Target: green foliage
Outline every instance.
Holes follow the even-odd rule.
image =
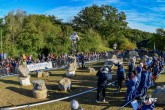
[[[156,34],[153,35],[149,43],[150,44],[150,48],[153,49],[154,49],[154,43],[156,48],[156,49],[161,50],[165,50],[165,44],[164,46],[165,40],[165,30],[163,28],[159,28],[156,30]]]
[[[120,40],[119,50],[120,49],[127,50],[125,49],[130,50],[136,49],[136,44],[131,42],[126,38],[124,38]]]
[[[97,51],[105,51],[110,49],[108,48],[107,47],[106,42],[102,40],[100,35],[96,32],[91,29],[88,30],[84,33],[86,34],[81,35],[81,39],[78,45],[79,45],[78,47],[79,49],[77,50],[85,52],[89,52],[94,51],[92,52]]]
[[[25,11],[17,10],[16,12],[12,11],[7,14],[4,19],[5,21],[4,23],[2,17],[0,20],[0,26],[3,45],[2,43],[3,50],[0,51],[5,51],[9,55],[17,57],[19,53],[20,54],[26,53],[28,55],[33,53],[33,57],[37,57],[37,54],[45,49],[57,55],[65,53],[70,53],[71,49],[71,42],[69,38],[71,34],[75,31],[77,31],[81,41],[78,42],[78,51],[88,52],[95,51],[106,51],[113,47],[114,42],[118,44],[117,49],[127,49],[131,50],[136,48],[136,42],[138,48],[144,47],[147,48],[153,48],[153,44],[155,41],[156,48],[161,49],[165,49],[164,43],[165,41],[165,33],[164,29],[158,29],[156,34],[145,32],[135,29],[130,29],[127,25],[125,12],[120,12],[115,8],[111,6],[107,5],[97,6],[98,5],[93,5],[89,7],[86,7],[79,12],[74,18],[72,22],[68,23],[62,23],[62,19],[58,19],[53,15],[45,16],[47,15],[37,15],[33,14],[28,16]],[[143,43],[146,45],[141,45],[143,41],[149,41],[149,43]]]

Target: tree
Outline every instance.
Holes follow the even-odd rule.
[[[165,30],[162,28],[158,28],[157,27],[156,32],[153,36],[150,41],[150,48],[154,49],[153,48],[153,47],[155,43],[156,49],[161,50],[165,50],[165,44],[164,46],[165,38]]]
[[[118,10],[117,9],[113,7],[108,5],[104,5],[100,6],[100,7],[96,5],[92,5],[91,7],[86,7],[79,12],[74,18],[72,22],[73,22],[73,26],[77,29],[82,31],[83,33],[84,31],[84,30],[92,28],[100,33],[104,36],[109,36],[113,34],[114,33],[116,33],[123,29],[127,27],[126,16],[124,12],[118,12]]]

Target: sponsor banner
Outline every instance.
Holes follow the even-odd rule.
[[[45,62],[43,63],[39,63],[27,65],[27,67],[29,70],[30,71],[40,70],[45,69],[51,69],[52,67],[52,62]]]

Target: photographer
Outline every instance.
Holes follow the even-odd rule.
[[[157,100],[157,98],[151,98],[151,96],[149,95],[147,95],[143,97],[143,101],[141,102],[143,102],[140,106],[139,104],[138,110],[154,110],[155,104],[154,106],[154,102],[158,101]]]
[[[96,76],[98,77],[97,88],[97,100],[96,101],[98,104],[99,100],[100,92],[102,91],[103,98],[103,102],[105,102],[105,91],[107,83],[107,81],[109,78],[108,74],[109,70],[108,68],[102,68],[97,72]]]

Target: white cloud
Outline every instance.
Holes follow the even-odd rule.
[[[156,6],[154,7],[141,6],[142,7],[144,7],[146,9],[150,9],[151,11],[142,12],[136,9],[137,8],[132,9],[128,9],[126,8],[129,4],[130,3],[119,1],[121,0],[87,0],[83,0],[80,2],[85,2],[85,5],[81,6],[75,6],[77,7],[65,6],[59,7],[52,9],[49,10],[44,13],[48,13],[47,14],[58,16],[57,17],[64,20],[65,21],[70,21],[74,16],[78,14],[78,12],[82,10],[82,8],[86,7],[87,6],[91,6],[93,4],[101,5],[104,4],[116,4],[114,5],[120,8],[118,9],[122,9],[118,11],[124,11],[126,13],[127,17],[128,26],[132,28],[138,29],[149,32],[155,32],[155,29],[162,27],[165,28],[163,24],[164,19],[164,15],[163,15],[159,13],[165,11],[165,6],[164,8],[162,3],[161,6],[157,7]],[[79,0],[71,0],[68,2],[79,2]],[[154,11],[156,10],[160,12],[158,12]],[[126,6],[125,8],[122,6]],[[121,10],[124,9],[126,10]],[[159,1],[160,3],[160,0]]]
[[[155,31],[158,27],[147,25],[140,23],[136,22],[132,21],[134,22],[130,21],[128,25],[130,27],[133,29],[137,29],[148,32],[153,32],[151,33],[155,32],[153,33],[157,32]]]
[[[62,21],[67,21],[71,20],[74,16],[78,14],[78,12],[80,12],[83,8],[87,6],[91,6],[93,4],[101,5],[104,4],[117,3],[121,2],[118,0],[83,0],[80,2],[84,2],[87,4],[83,6],[73,6],[75,7],[67,6],[63,6],[48,10],[45,12],[43,12],[49,15],[54,15],[59,18],[62,19],[64,20]],[[70,2],[79,2],[79,0],[69,0],[71,1],[67,1]]]
[[[154,31],[158,28],[165,28],[164,25],[165,27],[164,19],[163,17],[165,16],[158,13],[147,12],[143,13],[139,12],[135,10],[124,10],[125,14],[126,12],[127,18],[127,22],[129,23],[128,26],[135,29],[138,29],[149,32],[156,32]]]
[[[72,19],[76,14],[77,16],[77,14],[81,9],[81,7],[71,7],[63,6],[61,7],[56,8],[46,11],[45,13],[49,15],[54,15],[60,19],[63,19],[64,21],[68,21]]]

